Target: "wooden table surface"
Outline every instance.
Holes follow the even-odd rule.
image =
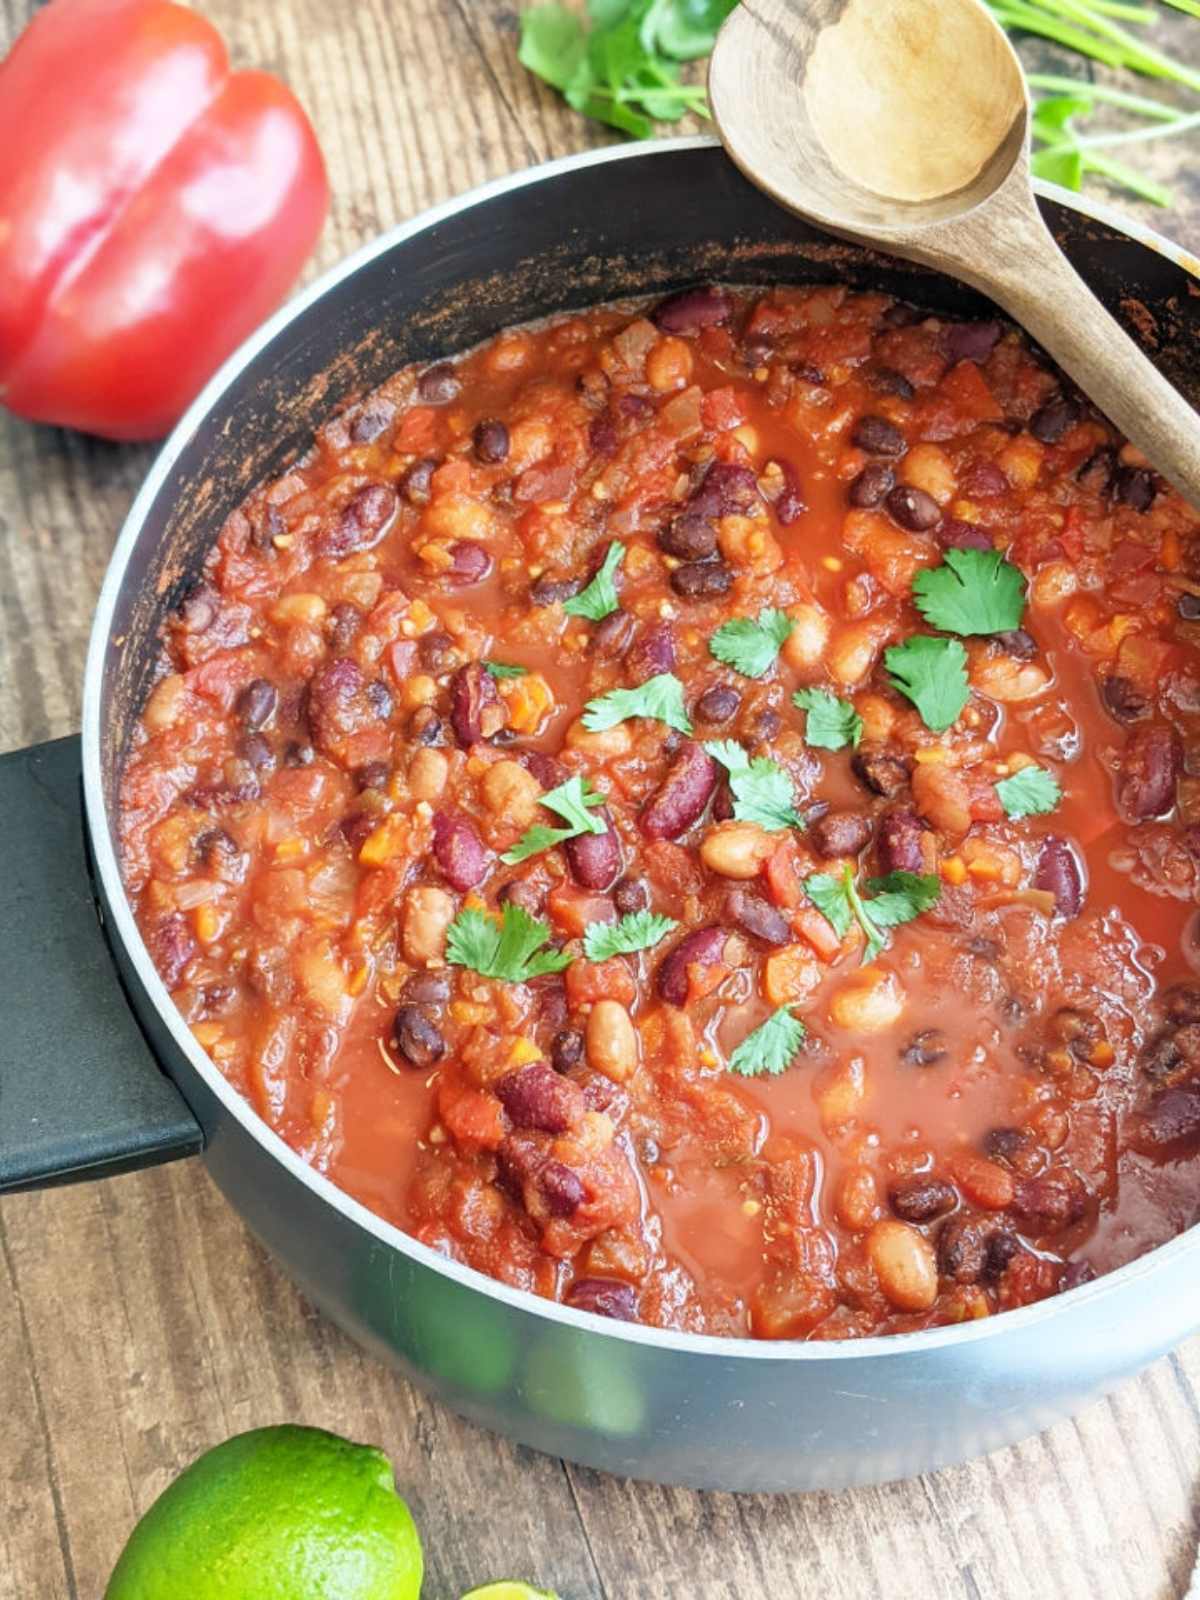
[[[1081,1415],[1018,1447],[912,1482],[840,1494],[743,1498],[624,1483],[511,1446],[456,1419],[366,1356],[316,1313],[257,1247],[195,1162],[86,1187],[9,1197],[0,1206],[0,1600],[96,1600],[134,1519],[195,1454],[241,1429],[285,1420],[309,1422],[384,1446],[425,1536],[428,1600],[449,1600],[487,1577],[524,1574],[574,1600],[751,1600],[820,1595],[823,1600],[1002,1600],[1160,1600],[1185,1594],[1196,1550],[1200,1441],[1200,1338]],[[419,209],[499,174],[603,140],[517,65],[515,6],[484,0],[207,0],[239,63],[265,65],[289,79],[311,112],[329,161],[335,199],[314,270]],[[0,418],[0,750],[69,732],[78,726],[81,670],[93,603],[113,539],[152,452],[116,447]],[[1178,185],[1172,212],[1142,211],[1151,222],[1200,249],[1200,194],[1195,139],[1146,149],[1144,165]],[[1165,11],[1162,31],[1177,54],[1200,66],[1200,21]],[[11,41],[36,8],[34,0],[0,0],[0,49]]]

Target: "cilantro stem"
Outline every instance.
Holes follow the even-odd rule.
[[[1170,190],[1151,179],[1145,177],[1134,169],[1109,157],[1089,152],[1084,157],[1086,167],[1116,184],[1126,187],[1139,196],[1154,204],[1165,207],[1172,203],[1172,194]]]
[[[1031,88],[1057,94],[1074,95],[1129,111],[1136,114],[1165,122],[1172,122],[1182,119],[1183,113],[1162,101],[1064,75],[1030,73],[1026,77]],[[1200,2],[1196,13],[1200,16]]]
[[[992,0],[992,9],[1002,25],[1041,35],[1065,45],[1081,54],[1115,67],[1127,67],[1142,74],[1172,80],[1200,92],[1200,73],[1166,55],[1128,31],[1095,3],[1085,4],[1080,0]]]
[[[1200,18],[1200,3],[1196,0],[1165,0],[1165,3],[1186,14]]]

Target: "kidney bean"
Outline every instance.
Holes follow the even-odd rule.
[[[1118,805],[1128,818],[1138,821],[1163,815],[1175,805],[1176,783],[1182,768],[1182,749],[1178,734],[1171,728],[1161,724],[1135,731],[1128,740],[1121,755],[1116,787]]]
[[[403,998],[414,1005],[441,1006],[449,1000],[451,989],[450,977],[443,971],[432,970],[413,973],[405,982],[402,992]]]
[[[694,511],[685,511],[675,517],[657,533],[657,543],[664,552],[683,561],[699,561],[713,555],[717,548],[717,531],[714,523],[707,515]]]
[[[732,298],[724,289],[711,285],[705,285],[678,292],[661,301],[650,314],[653,321],[663,331],[672,334],[697,333],[703,329],[721,325],[729,321],[735,308]]]
[[[890,457],[898,457],[905,454],[908,447],[903,432],[893,423],[884,417],[868,414],[858,419],[851,432],[850,439],[853,445],[869,454]]]
[[[580,1278],[573,1283],[565,1297],[565,1304],[573,1308],[617,1320],[636,1321],[637,1306],[635,1289],[628,1283],[600,1278]]]
[[[487,464],[497,464],[503,462],[508,457],[510,445],[508,429],[501,420],[481,420],[475,427],[473,435],[473,446],[476,457],[480,462]]]
[[[408,503],[414,506],[422,507],[428,504],[431,497],[431,479],[440,462],[436,458],[426,457],[417,460],[404,471],[398,482],[399,492]]]
[[[769,945],[778,947],[790,943],[792,938],[790,925],[782,913],[759,896],[739,887],[730,891],[726,901],[726,911],[730,919],[745,931]]]
[[[714,821],[721,822],[732,820],[734,813],[734,803],[732,791],[727,776],[723,775],[719,777],[712,801],[712,816]]]
[[[958,1202],[957,1192],[952,1184],[946,1181],[926,1176],[917,1176],[894,1184],[889,1193],[889,1202],[896,1215],[911,1223],[925,1223],[945,1214],[954,1209]]]
[[[567,777],[566,769],[556,759],[541,751],[529,750],[520,753],[520,761],[544,789],[548,790],[559,786]]]
[[[924,873],[925,859],[923,844],[927,831],[913,811],[904,809],[887,813],[879,820],[876,844],[881,874],[885,875],[897,871]]]
[[[773,466],[783,475],[784,487],[773,503],[773,509],[776,517],[781,525],[786,527],[794,525],[808,508],[798,476],[791,464],[777,458],[767,465]]]
[[[582,1093],[577,1085],[560,1075],[546,1061],[535,1061],[505,1075],[495,1083],[494,1090],[514,1126],[523,1129],[534,1129],[553,1134],[563,1134],[578,1123],[585,1109]]]
[[[942,344],[948,358],[953,362],[968,360],[978,363],[986,360],[1001,336],[1002,328],[998,321],[985,321],[953,323],[942,329]]]
[[[987,460],[978,460],[971,464],[962,476],[963,489],[970,498],[990,498],[1005,494],[1009,491],[1009,481],[1003,470],[994,462]]]
[[[284,750],[284,765],[290,768],[299,768],[311,764],[315,758],[316,753],[312,745],[306,742],[296,741],[289,741]]]
[[[1117,459],[1115,450],[1110,445],[1099,448],[1089,455],[1076,471],[1076,479],[1083,485],[1105,495],[1111,494],[1117,470]]]
[[[392,1040],[398,1054],[410,1065],[422,1070],[432,1067],[445,1053],[446,1045],[441,1032],[416,1004],[403,1004],[396,1011],[392,1026]]]
[[[908,786],[909,772],[907,760],[895,749],[877,744],[864,744],[851,756],[851,770],[869,791],[889,799],[894,798]]]
[[[627,673],[633,683],[641,683],[656,675],[672,671],[676,664],[676,653],[673,629],[669,623],[661,622],[642,626],[629,649],[626,658]]]
[[[469,585],[482,581],[492,569],[492,557],[484,547],[474,541],[456,541],[450,549],[454,564],[448,577],[456,584]]]
[[[551,1062],[555,1071],[564,1074],[570,1072],[582,1063],[584,1050],[584,1035],[577,1029],[564,1029],[557,1033],[553,1041],[551,1053]]]
[[[733,572],[723,562],[685,563],[670,573],[671,587],[676,594],[687,599],[702,599],[718,597],[728,592],[733,582]]]
[[[1055,1169],[1034,1177],[1018,1177],[1014,1185],[1013,1211],[1029,1225],[1041,1232],[1057,1231],[1079,1221],[1087,1211],[1089,1198],[1086,1188],[1078,1175],[1065,1169]]]
[[[935,1027],[918,1031],[900,1051],[900,1060],[907,1065],[922,1067],[934,1065],[947,1058],[949,1052],[946,1046],[944,1034]]]
[[[461,391],[461,384],[454,366],[449,362],[439,362],[425,370],[418,381],[417,388],[419,399],[426,404],[445,404],[457,399]]]
[[[820,856],[827,857],[850,856],[857,855],[866,845],[870,839],[872,831],[870,820],[860,813],[849,811],[828,812],[811,825],[808,832],[808,840]]]
[[[183,914],[176,912],[168,916],[154,926],[147,936],[146,942],[155,965],[168,990],[176,988],[185,970],[198,951],[199,947]]]
[[[867,382],[871,389],[878,393],[894,395],[902,399],[912,399],[915,394],[914,386],[903,374],[890,367],[879,366],[867,371]]]
[[[931,495],[920,489],[906,484],[899,484],[887,495],[886,506],[889,516],[903,528],[913,532],[927,532],[941,521],[941,509]]]
[[[594,454],[606,457],[610,457],[616,454],[620,441],[617,425],[611,416],[605,414],[591,418],[589,425],[589,446]]]
[[[649,893],[644,882],[638,879],[622,878],[615,886],[613,890],[614,905],[619,914],[623,916],[649,908]]]
[[[499,699],[494,680],[481,663],[473,662],[460,667],[450,679],[450,722],[456,737],[461,745],[468,747],[483,738],[482,718],[485,708],[496,705]]]
[[[601,834],[586,833],[565,841],[564,850],[573,876],[582,887],[595,890],[606,890],[620,873],[622,861],[620,843],[607,808],[602,808],[596,813],[606,824],[606,831]]]
[[[591,649],[599,658],[612,660],[621,657],[627,649],[635,631],[635,619],[625,610],[617,610],[602,619],[594,628],[591,639]]]
[[[1076,1260],[1067,1263],[1059,1283],[1059,1292],[1063,1293],[1084,1285],[1095,1280],[1096,1276],[1095,1270],[1090,1263],[1080,1260]]]
[[[660,962],[656,976],[656,985],[659,995],[670,1004],[682,1006],[686,1003],[689,985],[687,968],[692,964],[713,965],[722,959],[727,936],[724,929],[715,924],[694,931],[683,938]]]
[[[662,783],[642,812],[639,820],[642,833],[648,840],[675,839],[693,825],[701,816],[717,782],[717,765],[701,744],[689,740],[685,742]]]
[[[1139,1153],[1160,1160],[1176,1160],[1195,1155],[1200,1149],[1200,1085],[1189,1084],[1167,1088],[1155,1095],[1147,1108],[1134,1122],[1129,1141],[1133,1149]]]
[[[1157,488],[1154,475],[1146,469],[1121,465],[1117,470],[1113,482],[1113,490],[1118,501],[1143,514],[1150,510],[1156,498]]]
[[[535,917],[539,917],[544,907],[545,890],[539,887],[532,881],[521,879],[514,879],[503,885],[498,892],[497,899],[500,904],[514,904]]]
[[[1071,397],[1060,395],[1046,402],[1034,413],[1029,423],[1029,432],[1041,442],[1052,445],[1058,443],[1062,438],[1080,419],[1081,411],[1077,402]]]
[[[584,586],[583,578],[555,579],[548,577],[540,577],[530,586],[530,599],[534,605],[542,607],[562,603],[576,595]]]
[[[935,536],[940,547],[944,549],[948,548],[978,550],[989,552],[995,549],[994,543],[985,530],[977,525],[957,518],[946,517],[938,524]]]
[[[383,402],[372,402],[359,412],[350,425],[349,436],[352,443],[359,444],[372,442],[384,432],[390,423],[395,412],[391,405]]]
[[[694,714],[698,720],[713,724],[721,724],[729,721],[735,716],[740,708],[741,698],[736,690],[727,685],[715,685],[704,692],[695,705]]]
[[[314,548],[319,556],[340,559],[351,553],[367,549],[378,542],[396,510],[397,495],[389,485],[378,483],[363,485],[353,496],[334,522],[319,533]]]
[[[443,874],[452,887],[463,892],[475,887],[486,875],[490,861],[490,853],[483,844],[473,824],[461,815],[438,811],[433,817],[433,854]]]
[[[1051,834],[1044,840],[1034,875],[1034,888],[1054,894],[1055,915],[1073,919],[1079,912],[1083,901],[1083,885],[1079,864],[1071,847],[1060,837]]]
[[[566,1021],[568,1010],[565,985],[562,975],[558,973],[549,973],[532,979],[528,986],[533,995],[539,1018],[549,1028],[561,1028]]]
[[[702,479],[688,497],[687,510],[712,518],[735,514],[745,514],[761,503],[757,477],[749,467],[734,463],[712,461]]]
[[[558,1217],[570,1217],[586,1200],[586,1190],[582,1181],[574,1171],[563,1163],[552,1158],[544,1164],[537,1176],[537,1186],[549,1214]]]
[[[849,503],[858,508],[871,508],[880,504],[895,486],[895,475],[892,467],[883,461],[870,461],[851,483],[848,492]]]
[[[310,681],[307,698],[306,716],[316,746],[334,755],[341,740],[376,721],[377,713],[369,695],[367,681],[357,662],[350,657],[338,657],[315,671]]]

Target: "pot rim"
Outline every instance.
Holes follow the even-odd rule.
[[[297,1181],[375,1239],[455,1283],[525,1313],[583,1332],[685,1355],[768,1362],[832,1362],[916,1358],[947,1345],[962,1347],[1043,1327],[1087,1303],[1096,1304],[1159,1272],[1176,1270],[1200,1249],[1200,1225],[1196,1225],[1129,1263],[1085,1285],[1034,1304],[975,1321],[912,1332],[836,1341],[770,1341],[673,1331],[615,1321],[519,1290],[441,1255],[362,1205],[293,1151],[221,1073],[193,1037],[151,961],[125,891],[112,838],[102,779],[102,690],[114,610],[142,524],[199,425],[267,344],[361,267],[442,221],[489,200],[585,167],[721,147],[715,136],[699,135],[604,147],[557,159],[501,177],[426,210],[388,230],[337,263],[267,319],[220,367],[169,434],[132,504],[109,559],[92,626],[85,668],[82,721],[84,803],[95,868],[104,892],[113,929],[173,1041],[222,1108]],[[1149,247],[1200,278],[1197,257],[1131,217],[1054,185],[1035,180],[1036,191]]]

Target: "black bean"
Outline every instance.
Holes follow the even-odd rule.
[[[1127,723],[1148,717],[1151,709],[1150,697],[1127,676],[1113,673],[1102,680],[1100,686],[1101,696],[1106,709],[1118,722]]]
[[[1168,1029],[1153,1035],[1144,1046],[1139,1057],[1139,1068],[1152,1080],[1166,1080],[1172,1077],[1184,1063],[1184,1054],[1177,1040],[1175,1032]]]
[[[1121,466],[1117,471],[1114,482],[1114,493],[1120,502],[1143,514],[1151,509],[1158,493],[1154,475],[1146,469],[1127,466]]]
[[[246,685],[237,698],[235,710],[244,728],[250,732],[258,732],[271,721],[277,709],[279,698],[277,688],[266,679],[256,678]]]
[[[713,520],[700,512],[686,511],[675,517],[657,535],[658,546],[666,553],[683,561],[700,561],[714,554],[717,547],[717,533]]]
[[[758,708],[749,719],[746,729],[746,736],[753,743],[768,743],[779,735],[783,726],[781,714],[770,704]]]
[[[289,741],[284,750],[284,765],[293,768],[303,767],[312,763],[315,758],[315,750],[309,742]]]
[[[626,654],[625,667],[631,683],[641,683],[650,678],[673,670],[676,664],[676,648],[673,628],[667,621],[642,625]]]
[[[874,392],[893,395],[906,400],[915,397],[915,388],[904,375],[892,368],[881,366],[868,371],[867,382]]]
[[[461,391],[461,384],[453,365],[448,362],[440,362],[427,369],[420,377],[417,387],[418,395],[421,401],[430,404],[439,404],[451,402],[458,397]]]
[[[584,586],[584,580],[579,578],[556,579],[544,576],[537,579],[530,587],[530,600],[536,606],[543,607],[562,603],[577,594]]]
[[[220,601],[216,591],[203,582],[198,582],[191,587],[179,605],[179,615],[184,628],[188,633],[198,634],[207,630],[217,618]]]
[[[540,1170],[537,1177],[537,1185],[548,1212],[555,1217],[570,1217],[583,1203],[587,1194],[584,1184],[578,1175],[561,1161],[551,1157]]]
[[[614,887],[612,894],[615,907],[619,914],[623,916],[646,909],[649,904],[649,894],[645,883],[640,880],[631,878],[622,878]]]
[[[225,829],[218,827],[208,827],[195,840],[192,847],[197,860],[213,871],[237,858],[241,853],[238,844]]]
[[[908,786],[909,769],[906,761],[896,750],[875,744],[863,744],[851,758],[851,769],[869,791],[887,798],[894,798]]]
[[[851,432],[850,438],[853,445],[869,454],[891,457],[903,456],[908,448],[903,432],[894,424],[884,417],[868,414],[858,419]]]
[[[567,1073],[580,1065],[583,1059],[584,1049],[584,1036],[580,1031],[573,1029],[563,1029],[555,1036],[551,1049],[551,1062],[554,1069],[560,1073]]]
[[[993,636],[995,643],[999,645],[1004,653],[1019,660],[1032,660],[1038,655],[1037,641],[1024,629],[1019,628],[1012,630],[1006,630]]]
[[[886,507],[893,520],[908,531],[925,532],[936,526],[941,519],[941,511],[936,501],[925,491],[910,485],[900,484],[891,490],[886,499]]]
[[[450,977],[443,971],[422,971],[413,973],[405,982],[402,993],[405,1000],[413,1004],[432,1005],[441,1005],[448,1001],[451,990]]]
[[[889,1193],[889,1202],[894,1213],[902,1219],[911,1223],[926,1223],[955,1209],[959,1197],[953,1185],[946,1181],[921,1175],[894,1184]]]
[[[444,1055],[446,1046],[441,1032],[416,1004],[403,1004],[396,1011],[392,1026],[392,1040],[396,1050],[407,1063],[420,1069],[426,1069],[432,1066]]]
[[[377,543],[395,512],[397,500],[396,492],[389,484],[369,483],[357,490],[339,514],[319,532],[314,547],[317,554],[339,560],[352,553],[370,548]]]
[[[351,442],[358,444],[371,442],[381,435],[389,425],[393,415],[393,408],[384,402],[369,403],[354,419],[350,426],[349,433]]]
[[[350,602],[341,602],[333,608],[329,615],[327,626],[327,632],[330,644],[340,654],[345,654],[361,629],[365,619],[363,613]]]
[[[708,723],[717,724],[728,722],[740,709],[741,699],[737,691],[730,686],[722,685],[715,685],[704,692],[695,705],[694,712],[697,719]]]
[[[1095,1280],[1097,1273],[1090,1263],[1082,1260],[1075,1260],[1066,1264],[1059,1282],[1059,1292],[1064,1293]]]
[[[1111,492],[1117,469],[1116,451],[1111,447],[1106,446],[1098,449],[1085,459],[1076,472],[1076,480],[1085,486],[1106,495]]]
[[[837,811],[828,813],[811,824],[808,831],[808,840],[819,855],[829,858],[857,855],[867,844],[872,834],[871,822],[865,815],[851,811]]]
[[[630,613],[619,609],[604,617],[596,626],[592,634],[591,647],[594,653],[604,659],[616,659],[623,655],[630,643],[634,633],[635,622]]]
[[[773,946],[782,946],[791,942],[792,936],[789,922],[778,910],[759,896],[746,889],[736,888],[729,892],[726,902],[726,911],[731,920],[745,931]]]
[[[353,774],[359,791],[372,790],[382,790],[386,788],[391,772],[389,763],[383,760],[375,760],[358,767]]]
[[[1167,1019],[1178,1026],[1200,1023],[1200,987],[1185,983],[1179,983],[1168,988],[1162,996]]]
[[[456,584],[469,585],[482,581],[492,569],[492,556],[483,546],[473,541],[457,541],[450,548],[454,566],[446,576]]]
[[[415,709],[408,722],[408,731],[410,736],[416,743],[424,745],[434,745],[442,741],[444,731],[441,718],[428,706],[422,706]]]
[[[1182,620],[1190,622],[1200,620],[1200,595],[1187,592],[1180,594],[1177,603],[1177,613]]]
[[[1010,1165],[1027,1151],[1031,1144],[1030,1136],[1017,1127],[1001,1126],[989,1130],[984,1136],[982,1143],[983,1152],[991,1159]]]
[[[398,482],[399,492],[408,503],[415,506],[427,505],[431,497],[431,479],[439,463],[435,458],[421,458],[410,465],[401,476]]]
[[[382,679],[375,679],[368,684],[366,690],[367,698],[376,715],[382,720],[386,720],[391,716],[394,704],[390,688]]]
[[[473,436],[474,453],[480,462],[488,464],[502,463],[508,457],[510,445],[508,429],[501,420],[482,420],[476,425]]]
[[[267,740],[262,734],[248,733],[240,739],[237,747],[239,756],[258,772],[268,772],[274,770],[276,763],[275,753]]]
[[[868,463],[849,486],[848,497],[850,504],[859,508],[875,507],[882,502],[896,484],[894,470],[884,461],[873,461]]]
[[[942,342],[948,356],[953,361],[970,360],[979,363],[986,359],[1001,336],[1003,330],[999,321],[989,321],[953,323],[942,329]]]
[[[936,532],[937,541],[942,548],[970,549],[990,552],[995,549],[994,543],[985,530],[978,525],[953,517],[944,517],[938,525]]]
[[[1039,441],[1046,444],[1056,444],[1080,419],[1080,409],[1075,399],[1060,395],[1048,401],[1035,412],[1029,423],[1029,431]]]
[[[454,641],[449,634],[441,630],[434,630],[421,636],[418,641],[417,652],[420,663],[428,672],[437,672],[446,664],[446,658],[454,651]]]
[[[733,585],[733,571],[722,562],[706,563],[689,563],[676,568],[670,575],[671,586],[675,593],[686,599],[702,599],[725,595]]]
[[[997,1277],[1005,1270],[1020,1251],[1020,1243],[1016,1235],[1003,1225],[995,1226],[988,1239],[985,1249],[984,1276]]]
[[[949,1052],[942,1031],[935,1028],[929,1028],[917,1032],[900,1051],[900,1060],[907,1065],[923,1067],[934,1065],[946,1058]]]

